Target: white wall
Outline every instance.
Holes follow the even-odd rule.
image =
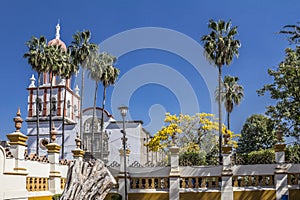
[[[141,128],[141,124],[137,122],[129,122],[131,123],[126,123],[126,137],[128,138],[127,143],[128,148],[130,149],[129,161],[129,165],[135,161],[142,163],[140,162],[144,162],[144,157],[141,151],[141,147],[144,143],[141,143],[141,135],[142,137]],[[108,126],[108,131],[110,132],[109,137],[109,150],[110,152],[108,165],[114,161],[120,163],[120,156],[119,149],[123,147],[121,138],[123,137],[123,134],[119,131],[122,130],[122,122],[117,122],[119,123],[115,123]]]

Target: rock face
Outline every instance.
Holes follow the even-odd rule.
[[[79,160],[70,163],[65,188],[62,195],[60,199],[63,200],[82,200],[86,199],[93,200],[103,200],[110,190],[112,185],[116,183],[114,178],[101,160],[95,160],[88,162],[81,161]]]

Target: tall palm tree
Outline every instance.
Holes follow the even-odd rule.
[[[224,104],[227,114],[227,126],[229,130],[230,128],[230,115],[233,110],[234,106],[235,105],[239,105],[241,101],[244,96],[244,90],[243,86],[239,85],[238,82],[239,78],[237,77],[229,76],[225,76],[224,78],[222,91],[221,94],[221,99]]]
[[[208,27],[212,31],[207,35],[201,36],[201,41],[204,42],[204,46],[205,54],[209,61],[218,67],[219,74],[218,77],[219,86],[218,89],[219,96],[218,100],[219,130],[219,163],[222,164],[222,154],[221,150],[222,142],[222,119],[221,96],[221,92],[222,66],[229,66],[235,56],[238,57],[239,53],[238,51],[240,46],[240,41],[235,39],[237,33],[237,26],[231,28],[231,21],[226,22],[222,20],[214,21],[211,19],[209,22]]]
[[[102,110],[101,123],[100,143],[101,157],[102,160],[103,158],[103,140],[104,120],[104,112],[106,96],[106,90],[108,86],[115,84],[116,81],[119,75],[120,71],[118,68],[114,67],[114,62],[116,61],[116,57],[115,57],[111,55],[106,52],[104,52],[100,54],[100,60],[103,66],[104,66],[102,75],[100,81],[102,82],[103,88]]]
[[[56,76],[60,76],[62,71],[62,68],[67,65],[66,62],[66,56],[65,49],[61,48],[61,46],[53,45],[49,45],[45,48],[46,56],[46,64],[50,79],[50,86],[49,105],[49,137],[51,136],[52,118],[52,112],[54,107],[53,106],[52,97],[53,77]]]
[[[63,58],[65,59],[64,62],[64,66],[62,67],[61,76],[61,77],[65,79],[64,92],[63,108],[62,123],[62,160],[64,157],[64,143],[65,137],[64,139],[65,133],[64,135],[65,129],[65,114],[66,103],[67,87],[67,83],[71,76],[78,71],[78,65],[74,65],[69,49],[66,53],[65,51]]]
[[[47,42],[45,37],[44,36],[40,36],[40,38],[35,37],[33,36],[26,44],[28,48],[28,52],[26,52],[23,56],[23,57],[28,59],[28,64],[31,65],[32,69],[37,72],[38,76],[37,81],[37,89],[35,102],[36,104],[36,116],[37,120],[36,127],[37,132],[36,147],[36,151],[37,157],[39,154],[39,106],[39,95],[40,81],[40,77],[41,73],[46,72],[45,55],[45,49]]]
[[[79,66],[80,65],[82,69],[81,74],[82,74],[81,87],[80,111],[80,136],[82,140],[83,138],[83,125],[82,118],[84,94],[84,70],[88,68],[89,65],[91,65],[91,61],[89,58],[90,54],[94,51],[98,51],[98,45],[94,44],[90,42],[91,37],[91,33],[88,29],[87,31],[79,32],[73,35],[73,41],[72,41],[70,46],[69,47],[71,51],[71,55],[75,65]]]
[[[94,156],[94,135],[95,129],[94,131],[95,125],[96,106],[98,88],[98,84],[101,79],[103,73],[104,67],[101,61],[100,60],[100,54],[97,52],[95,55],[95,59],[96,59],[93,65],[90,66],[89,71],[89,77],[95,81],[95,85],[94,98],[93,107],[92,126],[91,146],[91,154],[93,158]],[[102,142],[101,140],[100,142]]]

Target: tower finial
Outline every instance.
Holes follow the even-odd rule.
[[[56,36],[55,34],[56,39],[60,39],[60,29],[59,20],[58,18],[58,22],[56,26]]]
[[[50,134],[51,142],[55,143],[54,142],[56,141],[56,137],[57,133],[54,123],[55,122],[52,122],[52,126]]]
[[[15,132],[20,132],[20,130],[22,126],[23,119],[21,117],[20,107],[19,107],[17,112],[16,115],[17,115],[13,120],[15,123],[15,128],[16,128]]]

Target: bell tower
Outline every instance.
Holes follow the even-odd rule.
[[[49,141],[49,134],[51,127],[49,124],[50,117],[50,113],[52,113],[51,117],[55,128],[57,129],[58,133],[56,142],[63,147],[65,155],[62,157],[72,157],[71,150],[75,148],[74,140],[76,139],[77,125],[79,123],[80,107],[80,98],[78,85],[73,90],[71,87],[71,78],[67,79],[57,76],[51,77],[48,72],[40,75],[41,80],[37,80],[33,74],[30,80],[30,84],[27,89],[28,91],[28,114],[26,120],[28,128],[27,130],[28,140],[28,145],[29,153],[36,153],[37,149],[37,145],[39,146],[38,151],[39,155],[45,155],[47,152],[45,146]],[[48,42],[48,45],[60,45],[63,49],[67,50],[65,43],[60,40],[60,25],[56,24],[56,34],[54,39]],[[52,96],[50,100],[50,94],[51,86],[50,81],[52,78]],[[37,137],[37,127],[39,127],[39,137]],[[39,82],[39,91],[37,87]],[[63,125],[63,119],[64,121],[64,128]],[[39,126],[36,126],[38,122]]]

